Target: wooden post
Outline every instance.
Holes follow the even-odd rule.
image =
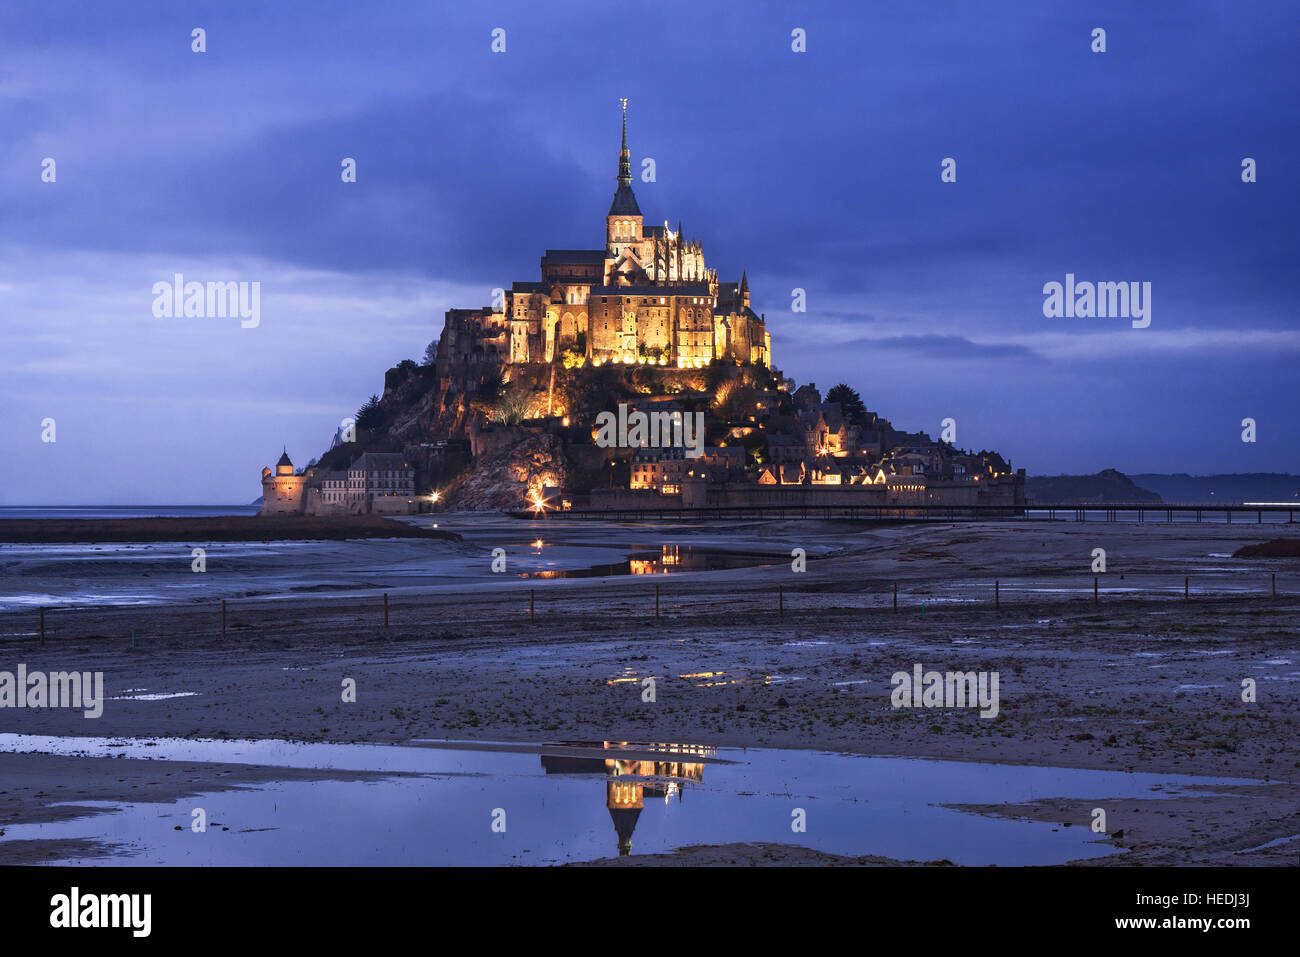
[[[1000,608],[1000,584],[999,580],[995,580],[995,608]]]
[[[389,625],[389,619],[388,596],[386,592],[383,595],[384,625],[386,629]]]
[[[897,585],[898,584],[894,583],[893,588],[893,610],[896,612],[898,609],[898,604]]]
[[[1098,605],[1099,576],[1094,575],[1094,605]]]
[[[221,636],[223,641],[226,639],[227,619],[227,602],[223,598],[222,603]]]
[[[42,605],[40,609],[40,641],[43,645],[45,641],[45,609]]]
[[[1272,573],[1272,597],[1277,597],[1276,586],[1276,573]]]
[[[660,616],[660,586],[656,583],[655,590],[655,617],[657,620]]]
[[[1189,599],[1189,577],[1185,577],[1185,588],[1184,595],[1185,601]]]
[[[779,585],[778,588],[778,611],[779,617],[783,617],[783,587]]]
[[[530,588],[530,598],[529,609],[530,621],[534,621],[534,598],[535,590]]]

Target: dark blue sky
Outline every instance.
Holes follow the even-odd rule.
[[[801,382],[849,382],[899,427],[937,432],[941,418],[956,418],[958,445],[997,448],[1033,474],[1096,471],[1299,471],[1297,271],[1300,9],[1293,3],[754,4],[690,3],[75,3],[19,1],[0,10],[0,435],[9,454],[0,504],[246,502],[259,494],[258,471],[286,445],[298,465],[325,448],[340,419],[381,388],[383,371],[437,337],[446,307],[486,305],[493,287],[535,278],[543,248],[599,248],[617,166],[619,96],[627,96],[634,171],[653,156],[658,182],[633,184],[647,222],[682,221],[725,282],[748,270],[755,308],[767,315],[777,366]],[[253,330],[228,320],[154,318],[152,285],[179,272],[189,279],[261,282],[261,323]],[[1044,318],[1042,285],[1070,272],[1082,280],[1151,282],[1153,322]],[[341,158],[357,158],[358,183],[340,182]],[[1258,443],[1240,441],[1242,418],[1258,420]],[[957,159],[957,183],[940,183],[942,158]],[[1241,183],[1241,160],[1258,160],[1258,183]],[[1090,52],[1092,28],[1107,29],[1107,53]],[[190,52],[192,28],[207,30],[207,53]],[[807,290],[807,313],[791,312],[792,288]],[[807,30],[807,53],[791,52],[793,28]],[[57,442],[41,443],[41,420],[55,418]],[[491,53],[491,30],[506,29],[506,53]],[[56,159],[57,182],[41,182],[43,158]]]

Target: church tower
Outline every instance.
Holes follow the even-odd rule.
[[[642,268],[638,254],[643,238],[643,218],[632,189],[630,154],[627,142],[626,115],[627,101],[625,97],[621,100],[622,110],[622,140],[619,163],[618,186],[607,216],[607,257],[614,262],[607,266],[607,272],[612,273],[607,280],[612,285],[617,283],[616,274],[620,272],[638,271]],[[625,254],[630,254],[631,262],[624,264]]]

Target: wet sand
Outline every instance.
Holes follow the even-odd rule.
[[[9,825],[69,820],[100,810],[76,802],[169,802],[206,792],[285,780],[363,780],[378,776],[345,771],[328,771],[195,762],[135,761],[28,753],[0,755],[0,820]],[[0,840],[0,864],[30,864],[111,854],[116,849],[110,844],[85,840]],[[212,819],[207,824],[212,829],[227,828],[220,820]],[[0,826],[0,839],[4,839],[4,826]]]
[[[373,515],[326,517],[300,516],[227,516],[158,517],[93,519],[0,519],[0,542],[40,544],[91,542],[250,542],[403,538],[432,538],[455,539],[449,533]]]
[[[726,746],[768,746],[1069,767],[1245,777],[1273,783],[1232,796],[1107,803],[1110,840],[1128,850],[1103,864],[1297,864],[1300,842],[1250,849],[1300,832],[1300,570],[1291,559],[1228,559],[1237,548],[1267,537],[1247,526],[1021,524],[895,525],[795,522],[698,529],[578,528],[477,517],[439,517],[489,562],[492,543],[524,534],[600,541],[717,540],[779,552],[802,546],[814,557],[802,575],[783,565],[682,575],[528,581],[503,575],[500,585],[407,591],[390,602],[388,629],[375,600],[296,597],[232,604],[225,643],[211,604],[65,610],[52,617],[49,641],[38,645],[31,611],[0,612],[0,668],[103,670],[107,694],[195,692],[191,697],[110,701],[95,722],[65,711],[0,711],[0,730],[35,734],[282,738],[347,742],[441,739],[683,741]],[[135,797],[103,759],[49,758],[0,754],[7,821],[36,821],[50,800]],[[889,676],[918,662],[934,670],[990,670],[1001,674],[1001,713],[991,721],[970,710],[891,709]],[[1055,803],[986,806],[969,810],[1088,826],[1091,802]],[[709,852],[686,848],[674,855],[686,863],[773,862],[771,846],[732,845]],[[10,778],[17,762],[79,762],[74,784],[53,798],[40,775]],[[161,800],[212,785],[216,771],[174,781],[154,770],[149,793]],[[1090,564],[1093,547],[1107,548],[1109,566],[1094,607]],[[339,685],[346,676],[357,680],[357,703],[340,702]],[[781,863],[832,862],[786,848]],[[643,703],[640,680],[656,677],[656,702]],[[1258,682],[1258,702],[1240,700],[1245,676]],[[660,586],[660,618],[654,618],[654,586]],[[1268,594],[1275,572],[1281,597]]]

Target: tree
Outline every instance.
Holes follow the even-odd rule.
[[[373,394],[357,412],[355,416],[356,426],[361,429],[372,430],[378,427],[382,418],[379,396]]]
[[[438,346],[438,340],[434,339],[428,345],[424,353],[423,366],[431,366],[435,364],[437,356]]]
[[[867,410],[858,392],[846,384],[840,383],[829,390],[826,396],[826,401],[838,403],[845,416],[851,421],[860,421],[865,418]]]
[[[529,388],[524,383],[514,383],[505,390],[493,407],[491,415],[493,420],[508,426],[514,426],[526,419],[533,417],[533,397]]]

